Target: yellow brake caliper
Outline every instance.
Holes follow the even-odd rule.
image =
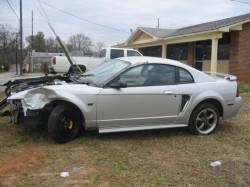
[[[72,120],[69,121],[68,129],[72,130],[70,129],[72,129],[74,124]]]

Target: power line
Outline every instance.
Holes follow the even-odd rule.
[[[232,1],[244,4],[250,4],[250,2],[243,1],[239,0],[230,0]]]
[[[120,29],[119,29],[109,26],[97,23],[84,18],[80,17],[69,12],[62,9],[60,9],[50,4],[49,4],[46,2],[39,0],[40,2],[49,7],[57,10],[60,11],[60,12],[68,15],[78,19],[80,20],[88,23],[91,24],[102,27],[108,29],[114,30],[120,32],[128,34],[129,34],[131,33]]]
[[[6,0],[7,3],[10,8],[17,18],[19,22],[19,18],[17,13],[14,8],[11,4],[9,0]]]
[[[47,19],[47,22],[49,27],[54,34],[56,38],[56,39],[63,50],[66,56],[72,67],[77,70],[78,69],[81,74],[82,72],[82,71],[79,66],[78,66],[76,62],[71,56],[69,51],[67,47],[61,39],[57,34],[52,26],[48,17],[42,5],[41,4],[40,0],[37,0],[39,4],[40,8],[43,11],[40,13],[43,13],[45,18]],[[77,66],[75,67],[74,68],[74,63]]]
[[[38,19],[38,18],[35,20],[45,21],[48,25],[48,21],[49,22],[51,21],[47,19],[49,18],[46,16],[47,15],[46,12],[45,12],[42,11],[43,7],[42,7],[40,2],[38,1],[40,0],[32,0],[33,6],[37,9],[38,13],[45,19]],[[72,36],[72,32],[60,32],[60,34],[70,36]],[[95,40],[97,40],[95,41],[101,40],[104,38],[102,37],[90,37]],[[38,27],[35,27],[36,30],[39,30]],[[45,15],[43,14],[45,13]],[[41,29],[40,30],[41,32]]]

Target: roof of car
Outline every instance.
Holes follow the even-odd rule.
[[[132,57],[122,57],[117,59],[121,60],[126,61],[132,64],[133,66],[145,63],[151,63],[166,64],[176,66],[189,70],[190,73],[191,71],[195,81],[196,82],[201,82],[214,81],[214,78],[190,66],[175,60],[168,59],[156,57],[140,56]]]
[[[102,49],[110,49],[111,51],[111,49],[124,50],[129,50],[138,51],[132,48],[125,48],[111,47],[106,47]]]
[[[158,63],[174,65],[184,65],[184,64],[174,60],[162,58],[156,57],[140,56],[132,56],[134,57],[130,56],[132,57],[122,57],[117,59],[125,61],[132,63],[131,64],[135,65],[143,63]]]

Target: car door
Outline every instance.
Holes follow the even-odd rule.
[[[145,64],[130,68],[108,84],[107,87],[102,90],[97,97],[97,123],[100,128],[109,127],[109,128],[138,126],[143,125],[155,125],[160,124],[173,123],[177,117],[180,111],[181,99],[178,88],[175,84],[176,78],[176,69],[174,66],[159,64]],[[126,88],[115,89],[110,86],[117,81],[123,82],[127,84]]]

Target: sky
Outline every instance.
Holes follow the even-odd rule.
[[[48,15],[49,19],[56,31],[66,42],[70,36],[77,33],[82,33],[89,37],[95,42],[104,42],[108,46],[123,42],[130,36],[130,28],[134,30],[139,26],[156,27],[158,17],[160,20],[160,28],[168,28],[173,29],[201,23],[235,16],[250,13],[250,4],[245,4],[229,0],[70,0],[40,0],[41,4]],[[37,0],[23,0],[23,17],[24,37],[31,35],[31,11],[34,10],[34,33],[41,31],[48,37],[53,35],[48,26],[46,20],[38,11],[39,5]],[[0,24],[6,24],[12,31],[16,31],[19,27],[19,23],[15,15],[9,7],[6,0],[0,0]],[[60,9],[64,10],[81,18],[97,24],[105,25],[105,27],[94,24],[84,21],[63,13],[42,3],[46,2],[51,5]],[[19,15],[19,0],[9,0],[9,1]],[[250,3],[250,0],[243,0]]]

